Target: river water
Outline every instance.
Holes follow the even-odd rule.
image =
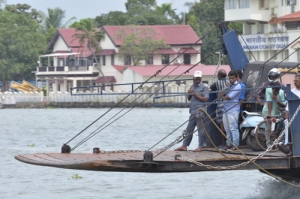
[[[14,156],[25,153],[60,152],[61,146],[109,109],[88,109],[4,109],[0,110],[1,117],[0,122],[0,149],[1,153],[0,172],[0,198],[31,198],[85,198],[137,198],[184,198],[195,199],[202,198],[206,199],[225,198],[231,199],[248,198],[299,198],[300,190],[286,185],[263,174],[256,170],[250,171],[195,172],[191,173],[162,173],[158,174],[142,173],[102,172],[62,169],[30,165],[15,160]],[[188,119],[188,109],[168,108],[162,109],[154,108],[140,109],[136,108],[116,122],[105,129],[75,150],[77,152],[86,152],[91,153],[93,147],[99,147],[103,150],[147,150],[156,143]],[[81,136],[71,142],[69,145],[73,146],[122,109],[114,109],[103,117]],[[184,129],[185,125],[160,144],[155,148],[163,147],[175,139]],[[197,139],[193,138],[191,149],[197,148]],[[72,178],[77,174],[83,178]]]

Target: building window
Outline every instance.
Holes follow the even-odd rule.
[[[99,63],[100,65],[100,57],[96,57],[96,58],[97,59],[93,58],[93,63]]]
[[[288,60],[289,52],[288,50],[285,50],[280,53],[281,54],[281,58],[283,61],[287,61]]]
[[[125,55],[124,58],[124,65],[131,65],[131,56],[129,55]]]
[[[260,31],[261,35],[263,33],[265,33],[265,25],[264,24],[260,24]]]
[[[259,0],[259,9],[269,9],[269,4],[268,0]]]
[[[287,0],[287,5],[297,5],[297,0]]]
[[[169,64],[169,54],[162,54],[162,64]]]
[[[250,8],[250,0],[240,0],[238,1],[239,7],[240,9],[245,8]]]
[[[148,55],[148,58],[146,60],[146,64],[149,65],[153,65],[153,55]]]
[[[106,64],[106,56],[102,56],[102,65],[105,66]]]
[[[248,26],[247,31],[248,29],[247,34],[252,34],[252,24],[248,24]]]
[[[277,60],[277,50],[273,50],[275,51],[270,51],[272,52],[272,56],[270,56],[274,59],[272,60]]]
[[[191,64],[191,55],[189,54],[184,54],[184,64]]]
[[[114,55],[111,55],[111,65],[114,65]]]
[[[225,9],[236,9],[237,8],[237,4],[238,0],[225,0]]]

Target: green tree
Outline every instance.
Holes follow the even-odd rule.
[[[6,91],[8,89],[7,80],[10,80],[14,74],[19,73],[25,73],[33,70],[36,66],[37,57],[43,52],[46,47],[46,42],[45,37],[41,28],[38,22],[28,13],[24,10],[19,12],[17,11],[12,12],[8,11],[11,6],[8,6],[8,10],[4,9],[4,10],[0,12],[0,74],[0,78],[3,83],[2,91]]]
[[[127,0],[127,2],[125,4],[126,10],[128,11],[134,7],[145,7],[151,9],[151,8],[155,8],[156,4],[157,6],[156,0]]]
[[[203,43],[201,47],[201,57],[205,64],[216,64],[218,61],[218,56],[211,54],[214,51],[220,51],[221,43],[219,39],[220,32],[217,25],[224,21],[224,1],[214,0],[202,0],[199,2],[194,2],[191,6],[189,14],[192,16],[194,15],[199,23],[199,31],[194,30],[199,34],[200,37],[206,34],[211,29],[215,28],[216,29],[202,39]],[[205,60],[203,59],[211,55],[208,59]],[[196,26],[192,26],[193,28]]]
[[[101,27],[105,25],[126,25],[126,21],[128,20],[128,14],[120,11],[112,11],[107,14],[103,14],[99,16],[97,16],[95,20],[98,24],[98,27]]]
[[[97,64],[99,71],[104,78],[107,83],[109,83],[108,82],[101,69],[98,59],[96,58],[96,54],[100,52],[101,50],[101,46],[100,48],[99,42],[105,38],[104,34],[103,32],[96,29],[96,24],[94,20],[92,19],[87,19],[83,21],[82,22],[81,26],[80,26],[76,28],[76,32],[73,36],[73,40],[77,39],[79,40],[79,44],[81,48],[81,52],[86,46],[92,53],[93,57]]]
[[[120,30],[116,35],[116,38],[123,42],[122,43],[119,49],[118,56],[121,57],[125,57],[129,56],[133,60],[133,64],[136,65],[141,65],[140,61],[149,59],[149,56],[152,56],[155,51],[161,48],[169,48],[169,47],[163,40],[155,39],[154,38],[157,33],[156,32],[153,28],[147,27],[129,26],[131,27],[125,27],[121,29]]]
[[[74,17],[69,18],[64,24],[63,21],[66,15],[65,10],[61,10],[61,9],[57,7],[53,9],[49,8],[47,10],[47,14],[42,11],[39,11],[39,19],[40,19],[45,31],[47,35],[47,40],[49,43],[57,29],[58,28],[65,28],[69,26],[76,18]]]
[[[176,20],[174,19],[178,19],[178,17],[175,12],[173,8],[172,7],[172,3],[164,3],[160,6],[157,6],[155,7],[156,11],[163,15],[167,16],[165,17],[171,17],[169,18]]]
[[[76,21],[69,26],[69,28],[73,28],[86,27],[86,24],[92,24],[93,27],[97,27],[97,21],[96,23],[95,19],[89,18],[84,18],[86,19],[82,19],[78,22],[79,21]]]
[[[155,0],[129,0],[125,3],[127,11],[128,19],[126,22],[126,25],[151,25],[168,24],[172,24],[174,23],[172,19],[168,19],[165,15],[165,14],[158,11],[154,8],[157,6]]]

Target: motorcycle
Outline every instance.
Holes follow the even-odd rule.
[[[253,150],[253,151],[257,151],[266,150],[267,148],[265,136],[265,125],[266,121],[262,115],[256,112],[252,112],[244,111],[242,113],[243,122],[240,125],[240,129],[243,133],[242,136],[242,140],[246,139],[247,146]],[[275,118],[275,117],[270,118],[272,135],[271,139],[275,140],[276,139],[277,139],[280,134],[284,129],[287,124],[287,120],[285,120],[283,111],[280,116]],[[278,149],[282,152],[289,155],[292,153],[291,146],[292,145],[287,144],[288,142],[288,138],[284,136],[283,136],[278,145],[277,146]],[[286,136],[288,136],[287,132],[286,134],[285,132]]]
[[[284,118],[284,114],[282,113],[281,115],[277,117],[273,117],[269,118],[271,125],[271,136],[270,136],[272,140],[278,139],[279,135],[285,130],[285,126],[289,125],[288,124],[287,120]],[[254,131],[254,133],[255,139],[257,143],[262,149],[262,150],[266,150],[267,149],[265,136],[264,134],[265,130],[265,126],[266,120],[262,120],[256,127]],[[292,152],[291,147],[292,147],[288,142],[288,130],[286,130],[281,138],[278,143],[277,148],[282,152],[286,154],[291,155]]]
[[[243,111],[241,114],[243,121],[240,125],[239,127],[242,132],[242,140],[246,139],[247,146],[250,148],[254,151],[258,151],[263,150],[261,147],[261,145],[256,141],[254,131],[257,125],[263,121],[264,119],[262,115],[256,112],[253,112]],[[264,131],[259,131],[259,134],[263,133],[263,135],[264,137]],[[263,124],[262,126],[261,124],[261,128],[264,128]],[[259,136],[259,138],[262,137],[262,136]]]

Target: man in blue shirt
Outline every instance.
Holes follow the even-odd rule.
[[[202,72],[200,71],[195,71],[194,76],[194,83],[190,88],[188,91],[188,100],[192,102],[190,102],[190,107],[189,111],[190,113],[189,122],[186,129],[186,133],[187,137],[184,140],[182,146],[174,150],[177,151],[187,151],[187,148],[190,144],[192,140],[195,127],[197,126],[198,132],[198,148],[193,151],[198,152],[199,152],[203,150],[205,146],[206,148],[205,137],[204,128],[205,128],[202,124],[201,119],[204,123],[205,115],[203,112],[199,111],[202,107],[205,111],[206,109],[206,102],[208,101],[209,95],[208,87],[201,82],[202,78]]]
[[[230,87],[230,90],[225,94],[227,95],[222,95],[222,98],[224,103],[223,110],[223,118],[224,128],[226,132],[227,137],[237,148],[239,145],[239,136],[238,121],[238,117],[240,112],[240,108],[239,99],[241,90],[241,86],[237,81],[237,75],[236,71],[230,71],[228,74],[229,82],[230,80],[230,85],[226,85]],[[227,145],[222,149],[227,149],[236,150],[236,149],[227,139],[226,143]],[[224,92],[221,93],[224,94]]]

